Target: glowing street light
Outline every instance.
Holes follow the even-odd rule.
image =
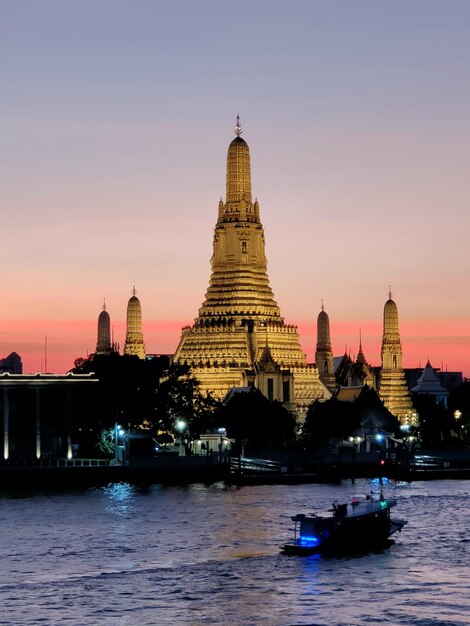
[[[187,428],[187,423],[185,420],[181,419],[177,419],[174,424],[174,426],[175,430],[179,433],[180,445],[181,446],[183,450],[182,449],[183,454],[185,453],[186,449],[186,448],[183,435],[184,432]],[[181,450],[180,453],[181,455]]]
[[[122,460],[122,454],[119,454],[119,448],[124,446],[120,445],[119,444],[119,437],[123,437],[124,436],[126,431],[117,423],[115,423],[114,435],[115,441],[115,461],[117,462],[121,462]]]
[[[180,433],[184,432],[185,428],[186,430],[187,425],[186,421],[182,419],[178,419],[175,423],[175,429]]]

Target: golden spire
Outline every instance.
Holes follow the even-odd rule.
[[[402,351],[399,331],[398,308],[396,304],[392,299],[391,287],[389,287],[389,298],[384,306],[382,347],[381,352],[382,367],[379,379],[379,395],[386,408],[403,423],[413,423],[416,419],[405,378],[402,363]]]
[[[226,203],[219,202],[218,217],[213,239],[213,254],[211,260],[212,272],[205,302],[199,312],[200,317],[213,320],[222,315],[232,320],[240,316],[244,319],[251,317],[262,320],[279,320],[280,312],[269,284],[263,227],[260,222],[258,202],[251,203],[251,181],[249,148],[245,140],[240,137],[241,129],[238,115],[235,137],[228,146],[227,161],[227,192]]]
[[[227,156],[226,202],[227,203],[226,212],[227,215],[234,217],[233,213],[239,213],[241,201],[252,205],[250,155],[248,145],[245,140],[240,137],[242,130],[240,125],[239,116],[237,116],[237,125],[235,129],[236,138],[230,144]]]
[[[145,349],[142,330],[142,316],[140,300],[137,298],[136,293],[135,283],[134,283],[131,297],[128,302],[127,311],[126,336],[124,350],[124,354],[129,355],[135,355],[142,359],[145,359]]]
[[[320,378],[325,385],[331,389],[335,387],[334,366],[330,335],[329,317],[325,310],[323,299],[321,300],[321,310],[317,318],[317,339],[315,355],[315,362],[318,369]]]

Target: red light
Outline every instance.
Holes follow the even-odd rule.
[[[385,460],[381,459],[380,462],[381,465],[384,465],[385,464]]]

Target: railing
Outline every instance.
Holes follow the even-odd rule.
[[[28,461],[10,460],[2,462],[1,467],[8,468],[45,468],[68,467],[89,467],[108,466],[114,463],[114,460],[104,459],[78,458],[67,459],[40,459],[36,461]]]
[[[241,457],[230,457],[230,472],[234,475],[241,475],[245,476],[250,475],[256,475],[268,473],[274,473],[276,474],[281,473],[281,464],[277,461],[258,459],[253,459]]]
[[[441,458],[427,455],[415,455],[411,461],[411,468],[416,471],[423,471],[443,469],[448,469],[450,465],[449,462],[445,461]]]

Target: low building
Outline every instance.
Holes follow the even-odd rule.
[[[90,374],[70,374],[63,375],[41,374],[23,375],[3,373],[0,377],[0,434],[2,442],[1,459],[5,462],[23,462],[27,463],[48,458],[72,458],[78,446],[80,430],[89,427],[88,422],[92,407],[93,398],[92,394],[94,385],[99,381]]]

